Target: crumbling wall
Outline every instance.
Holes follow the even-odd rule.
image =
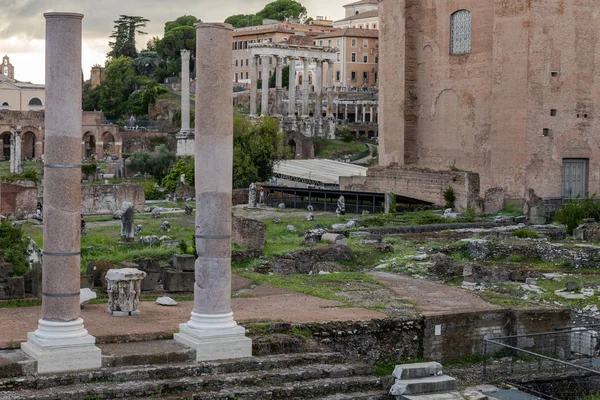
[[[38,188],[34,184],[28,185],[15,184],[2,182],[0,185],[0,214],[5,216],[12,215],[22,218],[29,214],[33,213],[36,209],[39,198]]]
[[[141,185],[125,184],[120,185],[86,185],[82,186],[82,212],[85,214],[108,214],[119,210],[123,202],[127,201],[133,203],[136,210],[143,210],[145,206],[145,198],[144,191]]]
[[[443,206],[445,202],[443,195],[444,191],[452,187],[456,196],[456,206],[460,208],[473,207],[479,207],[480,186],[478,174],[468,172],[438,171],[417,168],[403,167],[393,164],[387,167],[378,167],[369,169],[366,176],[340,177],[340,190],[375,192],[392,192],[398,195],[414,198]]]

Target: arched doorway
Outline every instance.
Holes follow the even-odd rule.
[[[115,139],[112,133],[106,131],[103,135],[103,149],[104,157],[111,156],[115,155]]]
[[[86,132],[83,137],[83,150],[82,157],[85,158],[91,158],[92,155],[95,154],[96,150],[96,137],[89,132]]]
[[[292,159],[296,159],[297,157],[297,147],[296,143],[293,139],[288,142],[288,146],[290,147],[291,157]]]
[[[36,137],[34,133],[29,131],[22,134],[22,154],[21,152],[23,158],[31,159],[35,159],[36,155]]]
[[[298,85],[301,86],[302,86],[303,82],[303,73],[301,72],[299,73],[298,74]]]
[[[2,160],[10,160],[11,152],[11,141],[12,133],[8,132],[3,132],[5,133],[0,134],[0,155],[2,156]]]

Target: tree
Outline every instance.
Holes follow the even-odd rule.
[[[240,28],[252,26],[257,26],[262,25],[262,18],[254,14],[239,14],[228,17],[224,22],[230,24],[235,28]]]
[[[265,118],[256,124],[237,115],[234,119],[234,140],[233,163],[233,188],[247,188],[251,182],[260,182],[268,180],[272,175],[275,163],[286,158],[284,147],[284,135],[279,133],[279,123],[277,119],[269,117]]]
[[[13,227],[11,222],[4,220],[0,223],[0,248],[3,252],[5,261],[14,265],[14,274],[18,276],[25,274],[29,269],[29,264],[28,257],[29,253],[28,248],[30,239],[24,236],[21,227]]]
[[[257,26],[262,25],[263,19],[270,19],[280,21],[284,21],[290,19],[295,19],[301,22],[304,21],[307,15],[307,10],[302,4],[294,0],[276,0],[266,5],[262,10],[255,14],[239,14],[228,17],[225,22],[233,25],[234,28],[239,28],[251,26]]]
[[[176,19],[175,21],[170,21],[165,24],[165,34],[163,38],[155,42],[155,48],[162,60],[158,67],[154,73],[154,77],[160,82],[164,82],[165,78],[178,75],[181,70],[181,50],[186,49],[190,51],[193,59],[195,58],[196,50],[196,30],[193,26],[200,21],[197,17],[186,15]]]
[[[104,81],[97,87],[87,92],[83,105],[85,111],[102,110],[107,118],[115,120],[123,117],[128,108],[127,102],[132,93],[136,90],[138,82],[138,78],[133,67],[131,58],[122,56],[109,63],[106,69]]]
[[[132,61],[132,65],[138,75],[141,75],[149,77],[160,64],[161,58],[157,52],[149,51],[142,51],[137,58]]]
[[[127,160],[127,165],[128,167],[138,171],[143,174],[151,175],[156,181],[160,182],[167,175],[170,168],[176,160],[176,155],[168,150],[165,145],[163,145],[158,147],[158,152],[151,153],[149,152],[137,152],[131,155]]]
[[[156,81],[147,78],[141,82],[143,85],[143,89],[133,92],[128,99],[127,114],[129,115],[140,116],[147,115],[150,104],[155,104],[157,98],[162,94],[167,92],[167,90],[159,85]]]
[[[277,0],[266,5],[263,10],[257,13],[257,16],[266,19],[270,19],[280,21],[284,21],[290,19],[295,19],[302,22],[307,16],[307,10],[300,2],[293,0]]]
[[[181,175],[185,175],[185,181],[188,186],[193,186],[195,179],[195,166],[193,157],[187,157],[179,160],[165,177],[162,181],[162,186],[170,192],[175,192],[176,188],[178,182],[180,182]]]
[[[288,88],[289,86],[289,65],[285,65],[282,69],[282,87]],[[271,77],[269,81],[269,87],[271,88],[275,88],[276,86],[276,73],[271,76]]]
[[[141,35],[148,34],[141,29],[146,27],[146,25],[149,20],[139,16],[134,16],[120,15],[118,20],[114,21],[115,25],[114,26],[115,29],[109,37],[115,40],[109,43],[111,50],[108,54],[109,59],[114,59],[123,56],[133,58],[137,57],[136,40],[136,34]]]

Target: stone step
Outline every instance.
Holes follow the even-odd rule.
[[[400,396],[400,399],[407,400],[464,400],[464,398],[459,392],[455,391],[439,393],[424,394],[404,396]]]
[[[457,391],[457,383],[455,379],[446,375],[442,375],[440,376],[436,376],[417,379],[397,380],[392,389],[394,394],[406,396],[409,395],[450,392]]]
[[[350,385],[353,389],[357,385],[353,381],[372,384],[369,389],[381,388],[380,378],[367,378],[363,376],[373,372],[372,366],[341,364],[332,365],[322,364],[314,364],[271,370],[265,370],[224,374],[193,376],[174,378],[167,375],[160,378],[147,378],[139,380],[128,379],[124,381],[98,381],[87,383],[74,383],[48,387],[41,389],[31,388],[0,392],[0,399],[9,400],[75,400],[91,398],[98,399],[129,398],[174,393],[196,393],[201,392],[209,397],[205,398],[225,399],[233,389],[234,394],[240,391],[252,393],[257,391],[264,393],[263,387],[273,387],[277,390],[282,390],[299,383],[303,383],[307,385],[314,380],[316,385],[322,385],[317,381],[330,381],[337,386]],[[291,393],[286,398],[296,394]],[[69,381],[67,375],[65,381]],[[380,384],[376,387],[375,382]]]
[[[153,341],[135,342],[125,343],[103,344],[98,345],[102,352],[102,367],[119,367],[124,366],[147,365],[168,364],[190,362],[195,361],[195,351],[172,340],[157,340]]]
[[[162,365],[149,365],[124,368],[103,368],[99,370],[72,372],[68,374],[54,374],[38,376],[16,377],[0,379],[0,392],[21,389],[33,388],[40,389],[69,385],[84,384],[98,382],[122,382],[133,381],[171,379],[209,375],[238,373],[242,372],[265,371],[314,364],[335,364],[343,362],[343,356],[339,353],[306,353],[304,354],[289,354],[221,361]]]
[[[423,363],[405,364],[396,366],[393,375],[394,378],[403,380],[408,379],[416,379],[434,376],[438,376],[443,375],[443,367],[440,363],[434,362],[427,362]]]
[[[28,357],[20,350],[0,350],[0,379],[5,378],[10,378],[22,376],[29,374],[35,373],[36,369],[36,362]]]
[[[314,400],[390,400],[391,398],[387,391],[385,390],[383,391],[377,391],[357,393],[346,393],[330,395],[322,397],[317,398]]]

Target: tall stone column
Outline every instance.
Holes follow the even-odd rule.
[[[10,138],[10,158],[9,165],[11,174],[12,173],[17,173],[16,170],[17,169],[16,164],[17,166],[16,159],[16,135],[17,134],[13,133]]]
[[[328,60],[327,88],[327,118],[333,118],[334,100],[334,82],[333,84],[334,78],[334,63]]]
[[[250,80],[251,78],[250,97],[250,118],[257,118],[257,96],[258,88],[257,84],[258,80],[258,71],[257,73],[258,65],[258,56],[252,56],[251,61]]]
[[[362,106],[362,122],[364,123],[368,122],[366,120],[366,104],[363,103]]]
[[[373,115],[374,109],[372,105],[370,108],[370,115],[369,122],[373,123],[374,121],[374,113]]]
[[[315,80],[316,78],[315,87],[316,95],[315,114],[315,118],[322,118],[323,100],[322,92],[323,90],[323,60],[316,60],[316,65]]]
[[[181,51],[181,131],[176,135],[177,141],[177,156],[182,157],[192,156],[194,147],[194,134],[190,127],[190,58],[191,52],[185,49]]]
[[[269,71],[270,69],[269,64],[270,56],[261,56],[262,62],[262,87],[261,110],[261,116],[265,117],[268,113],[269,97]]]
[[[359,121],[359,106],[357,102],[355,105],[355,122],[358,123]]]
[[[181,132],[186,133],[190,131],[190,69],[189,65],[191,52],[185,49],[181,51],[182,74],[181,79]]]
[[[310,113],[309,90],[309,65],[310,61],[309,58],[303,58],[303,83],[302,87],[303,93],[303,98],[302,117],[305,118],[309,117]]]
[[[347,102],[344,106],[344,120],[348,120],[348,105]]]
[[[233,128],[233,107],[231,85],[231,77],[233,72],[231,46],[233,38],[233,29],[230,24],[210,23],[200,23],[196,25],[197,35],[197,54],[203,54],[197,60],[196,120],[195,164],[196,178],[195,183],[197,204],[196,213],[196,247],[198,254],[195,267],[196,279],[194,289],[194,308],[189,322],[180,325],[180,332],[174,335],[174,340],[196,350],[196,360],[200,361],[250,357],[252,353],[252,341],[245,337],[245,330],[234,321],[231,306],[231,255]]]
[[[83,15],[70,13],[46,13],[46,109],[45,113],[46,143],[44,181],[44,232],[42,314],[37,331],[28,333],[28,341],[21,346],[22,350],[36,360],[39,373],[58,372],[101,368],[101,350],[95,346],[95,338],[89,335],[80,316],[79,293],[80,284],[81,228],[81,164],[80,151],[82,115],[81,55],[82,21]]]
[[[296,58],[289,58],[289,82],[288,95],[289,99],[288,106],[288,114],[290,117],[294,117],[296,112]]]
[[[283,89],[283,76],[282,78],[283,70],[283,61],[282,57],[276,56],[276,85],[275,108],[275,115],[282,115]]]

